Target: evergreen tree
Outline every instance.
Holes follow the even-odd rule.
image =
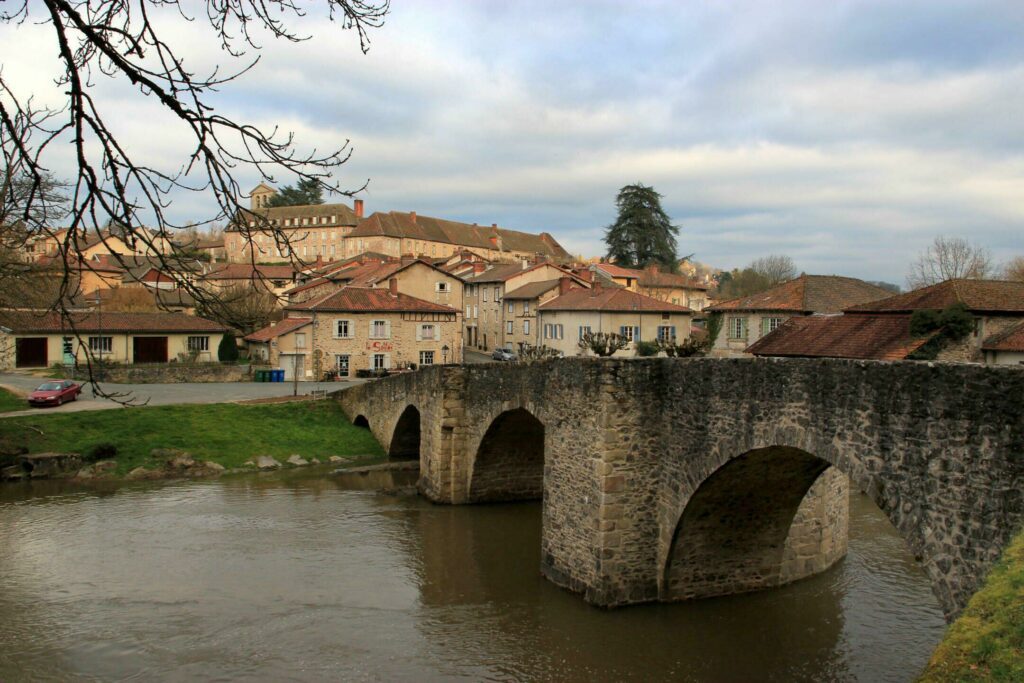
[[[239,356],[239,353],[235,339],[235,336],[231,331],[224,334],[218,348],[218,360],[222,362],[236,362]]]
[[[267,206],[274,207],[324,204],[321,186],[313,179],[300,179],[295,186],[288,185],[284,187],[270,199]]]
[[[661,195],[652,188],[638,183],[623,187],[618,194],[616,201],[618,216],[617,221],[605,230],[605,241],[608,247],[608,256],[623,267],[643,267],[653,263],[658,265],[663,272],[675,272],[678,267],[675,237],[678,233],[678,227],[672,224],[660,203]]]

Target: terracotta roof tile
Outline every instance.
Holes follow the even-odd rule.
[[[251,342],[264,343],[283,335],[304,327],[312,322],[312,318],[285,318],[275,324],[267,326],[243,338]]]
[[[775,330],[747,348],[747,352],[759,356],[822,357],[860,359],[899,360],[903,359],[926,342],[928,338],[914,338],[910,332],[910,316],[847,314],[841,315],[795,317],[788,320]]]
[[[296,273],[295,269],[290,265],[253,265],[249,263],[230,263],[217,267],[202,277],[206,280],[256,280],[262,277],[268,279],[292,279]]]
[[[226,331],[225,327],[212,321],[179,313],[136,313],[108,312],[72,313],[69,321],[63,320],[58,313],[48,312],[44,314],[18,311],[0,311],[0,325],[11,329],[18,333],[29,332],[51,333],[56,332],[70,332],[72,325],[77,332],[125,332],[132,333],[155,332],[217,332]]]
[[[551,279],[551,280],[529,283],[512,291],[505,294],[503,299],[528,300],[533,299],[550,290],[559,286],[560,279]]]
[[[692,310],[686,307],[662,301],[618,287],[597,287],[590,289],[573,289],[540,305],[540,310],[549,311],[571,310],[628,312],[639,311],[677,313],[692,313]]]
[[[1003,351],[1024,352],[1024,321],[1008,329],[987,338],[982,345],[982,349],[988,351]]]
[[[419,299],[402,293],[393,296],[388,289],[374,289],[346,287],[338,291],[304,303],[288,306],[286,310],[295,310],[351,312],[420,312],[457,313],[453,308]]]
[[[847,311],[859,312],[899,313],[925,309],[942,310],[955,303],[964,303],[971,312],[1014,313],[1024,313],[1024,282],[988,280],[954,279],[895,296],[890,296],[880,300],[848,306]]]
[[[718,303],[707,309],[713,312],[741,311],[789,311],[807,313],[837,313],[853,306],[891,296],[891,292],[858,279],[839,276],[803,275],[759,293]]]

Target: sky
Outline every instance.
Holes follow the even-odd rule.
[[[655,187],[678,230],[679,254],[728,270],[770,253],[790,255],[801,271],[904,283],[909,264],[938,235],[966,237],[1003,261],[1024,252],[1024,2],[973,0],[714,2],[459,2],[394,0],[384,27],[372,31],[370,51],[362,54],[355,34],[327,21],[318,2],[294,26],[313,37],[299,44],[263,37],[260,63],[214,96],[218,110],[234,118],[295,134],[300,150],[329,148],[350,140],[353,154],[333,179],[346,189],[369,185],[363,193],[367,212],[397,210],[554,235],[572,254],[604,254],[603,229],[615,220],[615,196],[623,185],[639,182]],[[161,169],[180,167],[189,138],[132,87],[99,77],[94,87],[131,151]],[[28,22],[20,26],[0,25],[0,59],[5,77],[44,101],[60,101],[51,83],[54,51],[49,27]],[[187,24],[164,14],[161,25],[187,62],[197,69],[234,64],[200,20]],[[212,202],[200,194],[177,196],[170,213],[181,221],[210,214]],[[72,168],[68,149],[52,150],[50,165],[59,174]],[[238,169],[243,187],[261,180],[252,169]]]

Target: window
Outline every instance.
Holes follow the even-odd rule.
[[[419,356],[419,362],[421,366],[426,365],[430,365],[434,364],[434,351],[420,351]]]
[[[335,358],[336,369],[339,376],[344,377],[349,376],[350,360],[350,356],[346,354],[347,355],[336,355]]]
[[[386,339],[390,337],[389,323],[385,320],[372,320],[370,326],[370,339]]]
[[[495,287],[494,290],[494,301],[496,302],[500,302],[501,300],[501,288],[499,287]]]
[[[377,353],[373,355],[372,360],[372,370],[382,370],[387,368],[387,359],[386,354]]]
[[[528,320],[524,320],[523,323],[523,334],[525,335],[529,335],[530,333],[530,321]]]
[[[514,330],[514,322],[512,321],[507,321],[506,326],[506,333],[510,335],[513,334]]]
[[[659,326],[657,330],[657,339],[660,341],[670,341],[676,339],[676,328],[673,326]]]
[[[466,305],[466,309],[465,316],[467,318],[471,318],[472,307],[470,305]]]
[[[450,287],[448,282],[437,282],[435,286],[435,290],[440,293],[446,293],[450,292]]]
[[[564,328],[562,324],[545,324],[543,330],[543,335],[545,339],[559,340],[564,338]]]
[[[473,317],[478,319],[479,315],[479,311],[478,306],[474,305],[473,308]]]
[[[620,335],[630,342],[640,341],[640,328],[636,326],[620,326]]]
[[[306,333],[295,333],[295,349],[302,349],[306,348]]]
[[[744,317],[731,317],[728,322],[728,335],[730,339],[746,339],[747,335],[747,319]]]
[[[579,326],[579,340],[583,340],[584,336],[591,333],[591,326]]]
[[[420,327],[420,333],[419,338],[422,340],[436,340],[436,330],[435,325],[431,324],[421,324]]]
[[[773,317],[769,318],[762,318],[761,323],[761,332],[762,336],[768,334],[778,328],[783,323],[783,319],[779,317]]]
[[[482,291],[482,301],[487,303],[488,299],[488,290],[489,289],[485,288]]]
[[[529,302],[524,300],[523,305],[523,315],[529,315],[530,310],[529,309]]]
[[[106,336],[99,337],[88,337],[88,349],[94,353],[112,353],[112,337]]]
[[[335,320],[335,338],[351,338],[352,336],[353,327],[350,320]]]
[[[209,336],[189,336],[187,340],[187,349],[191,352],[205,352],[209,351]]]
[[[514,303],[510,301],[508,304],[507,311],[510,315],[514,313]]]

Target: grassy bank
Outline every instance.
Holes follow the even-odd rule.
[[[227,468],[238,467],[256,455],[270,455],[282,460],[295,453],[307,458],[317,457],[365,455],[370,459],[383,459],[383,451],[368,430],[352,426],[334,401],[316,401],[253,405],[220,404],[144,407],[0,419],[0,442],[28,448],[29,452],[76,452],[85,454],[98,445],[111,444],[117,447],[118,472],[123,474],[139,466],[151,465],[149,454],[153,448],[173,448],[187,451],[199,459],[213,461]]]
[[[1024,682],[1024,531],[1022,531],[1004,552],[1002,558],[989,574],[983,587],[971,600],[964,612],[949,628],[942,642],[936,650],[919,682],[924,683],[983,682]]]
[[[28,405],[25,399],[14,394],[6,389],[0,388],[0,412],[9,412],[28,409]]]

